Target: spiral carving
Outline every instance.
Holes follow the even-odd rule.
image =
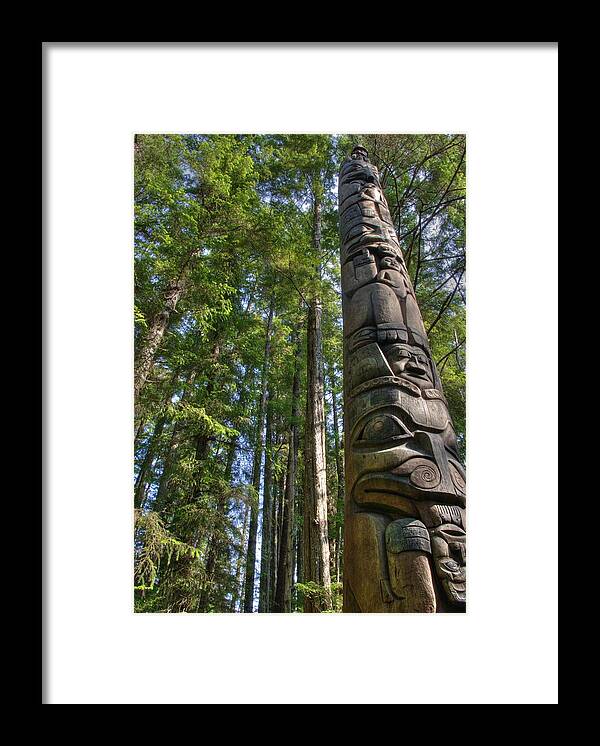
[[[437,486],[441,480],[441,475],[439,469],[433,464],[428,465],[423,465],[416,467],[410,475],[410,481],[415,485],[423,489],[431,489]]]

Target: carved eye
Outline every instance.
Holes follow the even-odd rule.
[[[455,572],[459,570],[460,568],[459,564],[455,561],[450,559],[449,560],[445,560],[441,563],[444,568],[450,572]]]
[[[363,429],[360,438],[362,441],[373,442],[378,442],[387,440],[397,436],[406,434],[404,429],[397,418],[384,414],[380,414],[370,419]]]

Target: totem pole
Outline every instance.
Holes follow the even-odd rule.
[[[344,612],[465,612],[466,589],[465,474],[457,449],[456,437],[415,296],[376,168],[369,161],[366,149],[356,146],[340,168],[339,197],[344,333],[344,380],[346,484],[344,572]]]

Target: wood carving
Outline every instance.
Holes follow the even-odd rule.
[[[456,437],[419,308],[381,185],[377,168],[369,162],[367,150],[357,146],[340,170],[339,195],[344,332],[344,379],[346,480],[344,612],[464,612],[466,571],[465,472],[458,453]]]

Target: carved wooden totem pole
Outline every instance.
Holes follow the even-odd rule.
[[[458,455],[456,437],[420,313],[379,178],[378,170],[369,161],[366,149],[357,146],[340,170],[339,195],[344,332],[344,382],[346,486],[344,573],[344,612],[465,612],[466,587],[465,472]]]

